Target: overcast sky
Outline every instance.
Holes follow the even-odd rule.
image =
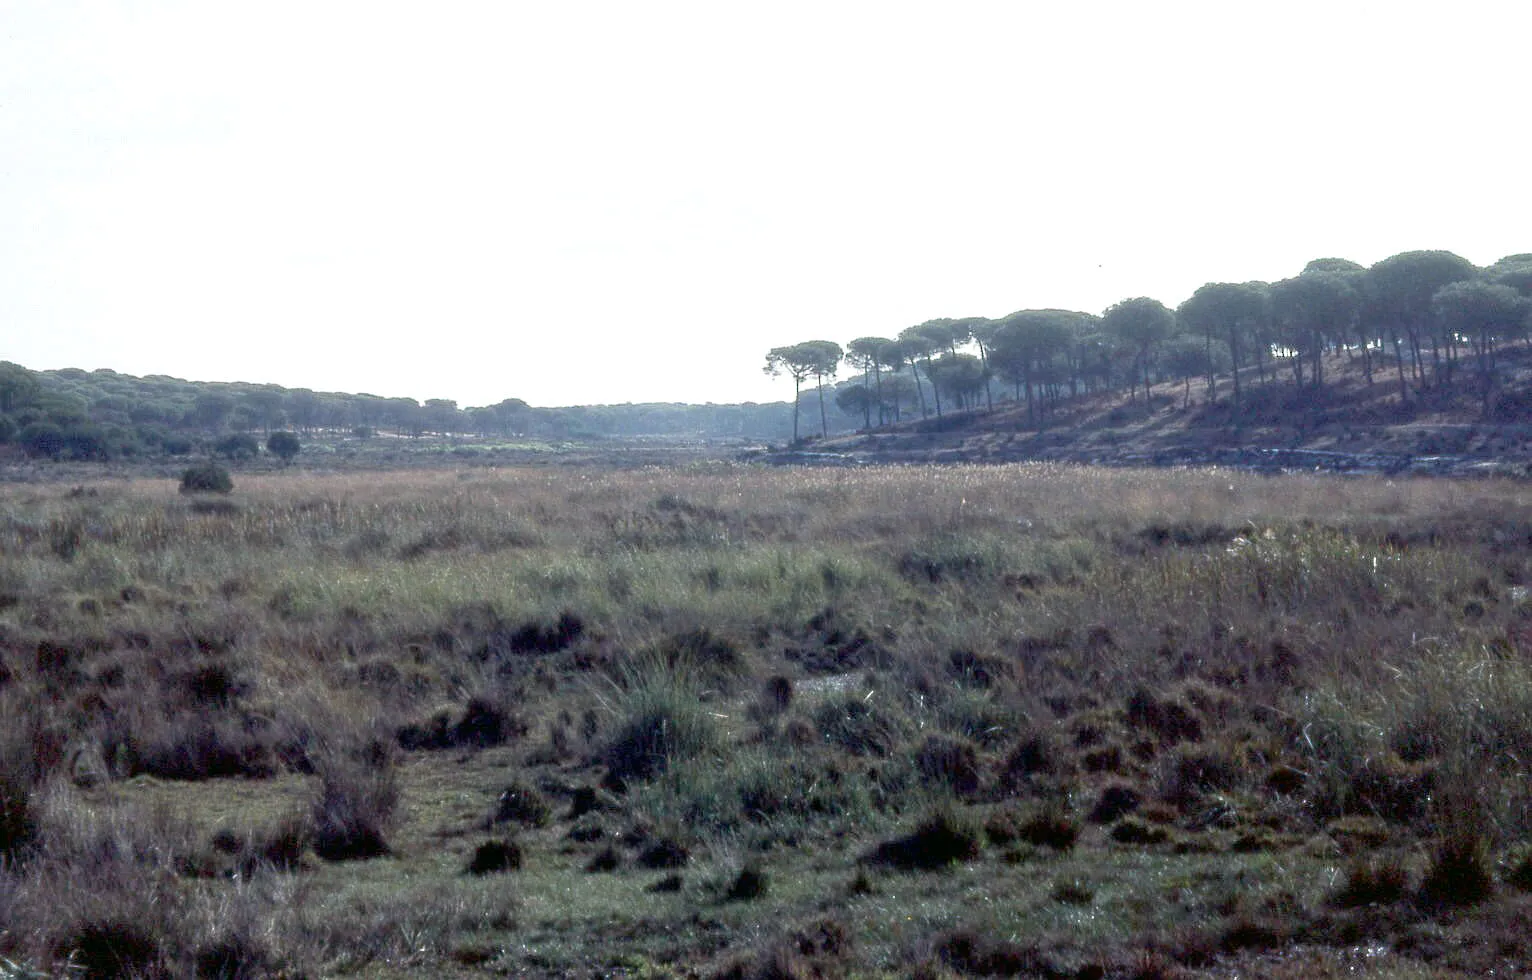
[[[1177,304],[1204,282],[1284,279],[1320,255],[1372,262],[1410,248],[1448,248],[1481,265],[1532,247],[1526,60],[1532,5],[1525,2],[1119,3],[466,2],[462,3],[0,0],[0,357],[37,369],[72,367],[456,400],[468,407],[517,396],[537,405],[657,400],[760,401],[789,397],[791,383],[762,375],[766,349],[805,340],[887,335],[936,316],[999,316],[1029,306],[1100,310],[1131,295]]]

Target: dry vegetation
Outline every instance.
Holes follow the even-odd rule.
[[[578,469],[241,478],[228,498],[185,498],[170,480],[4,490],[0,545],[0,976],[663,975],[749,977],[1006,975],[1068,977],[1512,975],[1532,965],[1532,501],[1519,481],[1408,481],[1027,466],[795,471],[723,465],[617,473]]]

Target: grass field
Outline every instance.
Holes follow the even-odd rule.
[[[182,496],[168,479],[0,489],[0,976],[267,976],[1170,977],[1511,976],[1532,969],[1532,500],[1525,482],[1361,479],[1031,466],[772,470],[723,463],[623,471],[584,468],[237,475],[233,494]]]

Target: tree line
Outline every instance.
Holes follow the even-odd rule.
[[[840,411],[861,417],[867,429],[901,420],[907,412],[941,416],[948,409],[992,408],[997,397],[1024,404],[1033,423],[1067,399],[1117,389],[1134,401],[1158,382],[1181,381],[1188,405],[1193,382],[1199,379],[1214,402],[1218,375],[1230,378],[1228,404],[1237,418],[1251,385],[1284,379],[1322,395],[1326,387],[1325,356],[1344,353],[1358,362],[1367,384],[1393,383],[1403,404],[1433,392],[1475,394],[1488,417],[1503,380],[1496,354],[1506,343],[1525,339],[1532,327],[1532,253],[1511,255],[1483,268],[1447,251],[1412,251],[1391,256],[1369,267],[1341,258],[1315,259],[1296,276],[1276,282],[1207,283],[1174,310],[1149,296],[1123,300],[1100,314],[1047,308],[1021,310],[1000,318],[940,318],[906,328],[893,337],[862,336],[845,345],[817,339],[769,350],[764,371],[794,381],[793,438],[800,439],[799,407],[804,384],[813,381],[823,435],[828,433],[824,390],[845,363],[859,374],[831,390]]]
[[[107,369],[34,371],[10,362],[0,362],[0,445],[15,444],[32,458],[86,460],[203,454],[240,458],[256,455],[275,433],[346,435],[357,438],[442,436],[519,440],[562,440],[638,436],[661,436],[712,439],[772,440],[787,437],[782,405],[687,405],[671,403],[539,408],[512,397],[489,406],[461,408],[455,400],[352,394],[248,383],[193,382],[164,376],[134,377]]]

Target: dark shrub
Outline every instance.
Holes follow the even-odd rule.
[[[1179,747],[1172,755],[1162,773],[1161,794],[1165,800],[1178,805],[1196,804],[1209,791],[1234,789],[1242,777],[1241,766],[1227,750],[1214,746]]]
[[[252,458],[259,453],[259,444],[254,437],[246,433],[234,433],[219,439],[214,446],[214,452],[218,455],[231,460]]]
[[[980,855],[980,840],[977,831],[949,813],[940,812],[922,823],[912,834],[879,844],[865,859],[872,863],[888,865],[905,870],[936,870],[958,862],[973,860]]]
[[[232,491],[233,485],[232,477],[226,469],[210,462],[191,467],[183,472],[180,485],[180,492],[184,494],[201,493],[228,493]]]
[[[41,421],[30,423],[21,429],[17,441],[28,457],[37,458],[58,459],[65,449],[65,436],[63,430],[57,425],[50,422]]]
[[[645,780],[663,774],[674,761],[696,758],[718,745],[719,733],[716,723],[699,700],[698,693],[687,677],[672,672],[664,666],[651,665],[647,672],[637,674],[629,683],[620,706],[622,717],[604,753],[610,786],[620,786],[633,779]]]
[[[515,840],[503,839],[484,842],[477,847],[465,870],[468,874],[481,875],[517,870],[523,866],[523,851]]]
[[[267,439],[267,447],[268,451],[282,460],[284,464],[289,463],[301,450],[301,444],[296,434],[289,431],[278,431],[272,433]]]

